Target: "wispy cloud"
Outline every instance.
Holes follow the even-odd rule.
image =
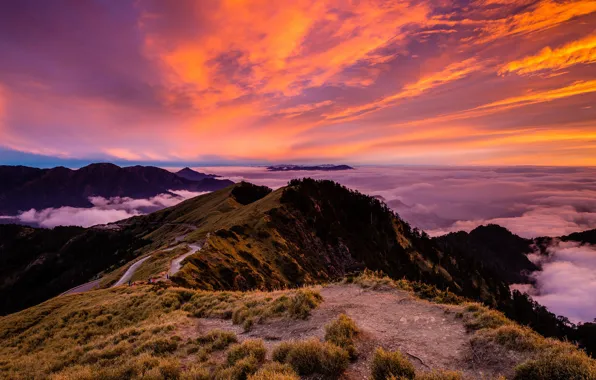
[[[499,73],[502,74],[508,73],[529,74],[546,70],[561,70],[577,64],[590,64],[596,62],[596,35],[592,35],[579,40],[568,43],[560,47],[553,49],[547,46],[537,54],[518,60],[509,63],[502,67]]]
[[[217,0],[164,2],[149,0],[111,4],[93,0],[74,8],[62,0],[49,4],[25,0],[0,5],[0,85],[4,90],[4,123],[0,130],[1,146],[12,150],[77,159],[156,161],[200,161],[216,156],[236,161],[346,160],[371,163],[465,164],[472,162],[508,163],[511,153],[506,141],[496,138],[514,131],[539,130],[550,136],[576,123],[594,123],[596,110],[585,108],[596,101],[593,79],[588,67],[594,59],[593,40],[596,4],[593,0],[566,2],[550,0],[487,0],[471,2],[464,7],[458,2],[372,0],[355,2],[299,0],[288,3],[221,1]],[[547,150],[533,144],[516,158],[526,163],[557,162],[562,165],[596,164],[595,155],[575,142],[586,138],[586,130],[570,139],[554,139]],[[448,135],[449,130],[493,141],[473,148],[465,139],[450,138],[439,150],[432,143],[418,145],[428,150],[402,157],[399,152],[411,149],[405,143],[380,154],[377,148],[383,141],[396,142],[419,131],[419,137]]]
[[[114,197],[109,199],[101,197],[90,197],[89,200],[94,206],[90,208],[60,207],[61,208],[50,208],[39,210],[31,209],[9,218],[18,220],[21,222],[38,225],[40,227],[51,228],[58,226],[72,225],[86,227],[101,224],[105,224],[151,212],[168,207],[173,206],[186,199],[205,194],[205,192],[170,191],[176,195],[164,194],[145,199],[136,199],[125,197]]]

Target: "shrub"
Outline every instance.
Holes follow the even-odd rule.
[[[206,369],[200,366],[195,365],[189,368],[182,374],[181,379],[184,380],[210,380],[211,376],[209,370]]]
[[[248,380],[298,380],[300,379],[293,369],[289,365],[273,362],[265,365],[254,374],[248,376]]]
[[[178,347],[178,343],[172,339],[159,338],[155,338],[148,341],[143,344],[138,348],[137,352],[149,351],[157,355],[161,355],[175,351]]]
[[[283,343],[274,349],[273,354],[273,359],[280,362],[288,364],[300,375],[307,376],[316,373],[332,377],[336,377],[345,371],[349,363],[349,357],[347,351],[333,344],[326,342],[324,343],[314,338],[306,341],[292,342]]]
[[[215,378],[219,380],[246,380],[249,375],[256,372],[259,364],[257,359],[252,356],[248,356],[240,359],[235,362],[232,366],[218,370],[216,374]]]
[[[375,380],[386,380],[388,377],[393,376],[399,379],[415,379],[415,368],[399,351],[391,352],[386,351],[381,348],[379,348],[375,351],[372,363],[372,378]]]
[[[326,326],[325,340],[338,346],[347,351],[351,359],[355,359],[357,355],[354,338],[359,332],[355,322],[345,314],[341,314],[337,319]]]
[[[455,371],[433,371],[431,372],[425,372],[417,374],[415,378],[417,380],[463,380],[463,376],[461,372]]]
[[[317,292],[307,289],[297,291],[295,295],[290,299],[289,312],[290,316],[296,319],[306,319],[310,314],[311,310],[316,308],[323,300],[321,295]]]
[[[245,358],[249,357],[253,357],[257,362],[264,362],[266,354],[266,349],[261,339],[250,339],[252,340],[247,340],[240,344],[237,344],[231,347],[230,351],[228,353],[227,360],[230,365],[234,365],[238,361]]]
[[[529,328],[525,328],[517,325],[509,324],[511,325],[504,325],[493,330],[485,334],[488,338],[493,340],[497,343],[509,349],[518,351],[529,350],[536,350],[541,344],[541,337]]]
[[[209,345],[214,350],[221,350],[225,348],[231,344],[237,342],[237,336],[232,332],[220,330],[213,330],[208,332],[208,333],[197,338],[197,342],[201,344],[205,344]]]
[[[277,362],[282,363],[286,362],[286,359],[289,353],[293,348],[295,344],[296,343],[286,342],[282,342],[276,347],[274,349],[272,353],[272,359]]]
[[[570,380],[587,380],[596,378],[596,366],[593,361],[583,352],[575,351],[577,352],[553,352],[541,356],[535,360],[531,360],[520,365],[516,368],[514,380],[557,380],[561,379]]]
[[[467,327],[473,330],[479,330],[485,328],[494,329],[506,325],[511,324],[511,321],[506,318],[502,313],[494,310],[489,309],[485,307],[479,307],[472,315],[468,317],[465,323]]]

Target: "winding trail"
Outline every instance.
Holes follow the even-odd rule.
[[[192,255],[198,251],[202,248],[202,244],[199,245],[195,244],[189,244],[190,250],[190,251],[172,260],[168,274],[171,276],[177,273],[181,269],[182,265],[182,261],[189,256]]]
[[[144,262],[152,256],[150,255],[147,256],[139,260],[130,266],[124,274],[112,287],[114,287],[122,285],[129,281],[131,279],[135,272],[138,268]]]
[[[91,281],[75,287],[68,290],[60,294],[59,296],[73,294],[85,292],[99,287],[99,286],[101,279],[96,279],[98,280]]]

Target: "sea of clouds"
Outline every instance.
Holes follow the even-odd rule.
[[[373,196],[379,196],[405,220],[435,236],[458,230],[469,231],[482,224],[494,223],[499,224],[524,237],[549,236],[559,236],[573,232],[596,228],[596,168],[520,167],[495,168],[483,167],[394,167],[359,167],[355,170],[332,172],[268,172],[265,168],[225,167],[199,168],[218,174],[235,181],[243,180],[276,188],[286,185],[289,179],[307,177],[322,179],[332,179],[348,187]]]
[[[175,205],[186,199],[205,194],[205,192],[176,191],[170,190],[170,194],[162,194],[146,199],[136,199],[125,197],[114,197],[110,198],[96,197],[88,198],[94,207],[88,208],[65,207],[55,208],[49,208],[40,210],[32,209],[20,213],[10,219],[23,223],[48,228],[66,225],[73,225],[85,227],[113,222],[134,216],[152,212]]]

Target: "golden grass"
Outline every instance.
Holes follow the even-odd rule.
[[[188,323],[193,314],[230,319],[235,309],[247,308],[252,316],[260,318],[302,318],[306,309],[310,310],[322,301],[315,290],[281,291],[272,293],[256,292],[215,292],[197,291],[158,284],[99,290],[80,294],[58,297],[24,311],[0,318],[0,378],[19,379],[69,379],[79,378],[102,379],[139,378],[201,378],[202,374],[209,373],[210,378],[220,373],[227,373],[244,378],[259,368],[264,354],[252,349],[250,356],[258,358],[256,368],[247,360],[240,359],[232,366],[212,363],[212,352],[226,349],[237,340],[234,334],[224,331],[211,331],[192,340],[180,336],[179,327]],[[193,367],[180,364],[190,355],[196,357]]]
[[[341,348],[329,342],[322,342],[315,338],[303,341],[289,342],[283,342],[275,348],[272,354],[273,360],[287,364],[295,370],[300,376],[307,376],[317,374],[333,378],[339,377],[347,368],[349,364],[349,356],[347,352]]]
[[[402,290],[412,292],[419,298],[428,300],[432,302],[443,304],[462,304],[466,299],[446,290],[440,290],[434,286],[419,282],[403,279],[395,280],[383,274],[382,272],[366,269],[355,277],[347,279],[348,281],[357,284],[366,289],[379,290]]]
[[[357,356],[357,352],[354,338],[358,335],[359,331],[354,321],[345,314],[341,314],[338,318],[325,327],[325,341],[332,343],[346,350],[351,360],[355,360]]]

